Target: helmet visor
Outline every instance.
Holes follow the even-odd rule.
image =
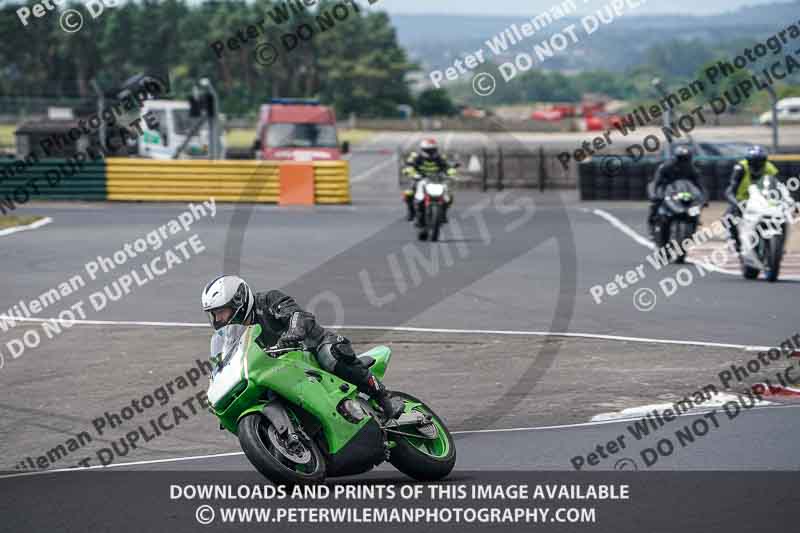
[[[218,330],[229,323],[235,314],[234,309],[228,306],[224,306],[207,311],[207,315],[211,326],[216,330]]]

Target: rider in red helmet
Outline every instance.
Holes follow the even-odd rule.
[[[406,160],[406,164],[403,170],[403,174],[412,180],[408,189],[404,191],[404,196],[408,210],[408,221],[414,220],[416,208],[414,200],[414,193],[420,179],[442,173],[450,177],[456,175],[456,169],[440,154],[437,141],[431,137],[420,141],[419,152],[411,152]],[[450,194],[444,210],[444,221],[447,222],[447,210],[452,204],[452,194]]]

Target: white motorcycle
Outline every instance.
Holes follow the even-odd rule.
[[[774,283],[778,278],[790,225],[787,221],[791,211],[796,208],[796,204],[786,186],[780,182],[776,176],[764,176],[758,183],[750,185],[748,189],[749,194],[739,227],[741,247],[742,274],[747,279],[756,279],[761,271],[764,271],[766,279]]]
[[[418,207],[417,212],[417,225],[419,229],[418,236],[419,240],[427,240],[430,235],[430,241],[438,241],[441,227],[444,222],[445,210],[451,199],[447,182],[448,178],[444,175],[422,178],[417,184],[414,199]]]

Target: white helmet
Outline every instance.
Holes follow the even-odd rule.
[[[203,309],[208,315],[212,327],[217,330],[230,324],[243,324],[250,315],[254,305],[254,296],[248,284],[240,277],[231,275],[227,276],[223,275],[210,282],[203,291],[201,297]],[[234,312],[227,321],[223,322],[216,320],[212,312],[225,307],[231,308]]]

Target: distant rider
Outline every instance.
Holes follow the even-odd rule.
[[[265,349],[276,345],[280,348],[296,346],[302,341],[314,355],[322,368],[357,386],[359,391],[366,394],[377,401],[387,417],[395,418],[398,414],[384,385],[374,377],[369,369],[355,354],[349,340],[321,327],[312,314],[305,311],[289,296],[277,290],[254,294],[246,282],[238,276],[227,275],[216,278],[207,285],[202,293],[202,306],[213,328],[218,330],[230,324],[252,325],[259,324],[263,329],[257,341]]]
[[[443,173],[450,177],[456,175],[456,170],[439,152],[438,145],[435,139],[430,138],[422,140],[419,146],[419,153],[411,152],[407,157],[403,173],[407,177],[411,179],[411,186],[403,192],[408,210],[408,221],[414,220],[418,206],[414,200],[414,194],[421,179]],[[447,223],[447,212],[453,201],[452,193],[449,192],[446,202],[443,217]]]
[[[738,162],[733,168],[728,186],[725,192],[725,197],[729,205],[725,215],[740,218],[742,214],[740,207],[740,203],[749,199],[749,186],[761,180],[765,175],[774,176],[778,175],[779,171],[775,165],[768,161],[768,153],[760,146],[753,146],[748,151],[745,159]],[[729,229],[730,236],[734,240],[736,251],[740,253],[741,249],[738,224],[725,224]]]
[[[674,151],[673,158],[662,163],[656,170],[653,179],[648,186],[648,196],[651,202],[648,218],[648,225],[651,236],[654,234],[655,220],[659,208],[664,199],[664,190],[670,184],[679,179],[685,179],[691,181],[703,194],[707,202],[708,197],[704,188],[701,183],[701,177],[693,163],[693,155],[687,146],[677,146]]]

